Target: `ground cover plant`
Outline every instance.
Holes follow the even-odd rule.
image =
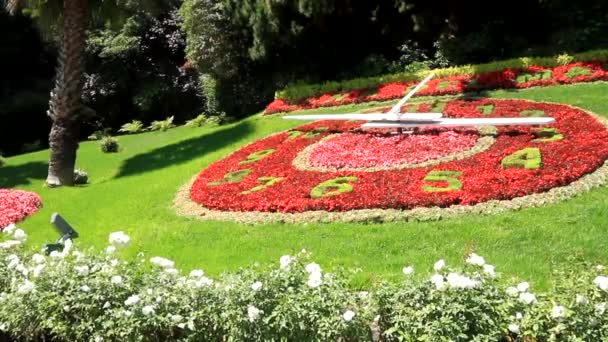
[[[274,133],[291,129],[300,124],[271,116],[255,116],[242,121],[219,127],[180,127],[168,130],[116,137],[121,147],[120,153],[102,154],[96,141],[81,143],[76,167],[88,171],[89,185],[81,188],[46,189],[43,184],[47,168],[48,151],[42,151],[8,158],[8,163],[0,169],[0,187],[22,189],[38,193],[44,205],[38,212],[21,223],[30,236],[30,244],[38,246],[56,240],[57,236],[47,221],[53,212],[58,212],[78,230],[82,242],[100,249],[104,247],[110,231],[123,229],[147,255],[162,255],[171,259],[182,269],[205,265],[208,275],[215,276],[224,271],[233,271],[254,261],[270,262],[287,253],[294,253],[304,248],[314,253],[316,262],[323,264],[329,270],[339,266],[353,267],[361,270],[350,278],[354,287],[377,282],[381,279],[399,279],[401,266],[409,263],[417,269],[444,257],[448,263],[456,264],[467,251],[474,251],[491,260],[506,275],[517,275],[530,281],[535,288],[549,288],[551,265],[563,265],[569,256],[578,255],[587,260],[603,263],[608,257],[605,223],[608,191],[606,187],[597,188],[565,202],[487,216],[470,215],[436,222],[398,222],[379,224],[336,223],[283,225],[270,223],[253,226],[227,222],[193,220],[176,215],[172,205],[176,190],[203,168],[250,143]],[[608,113],[605,100],[608,84],[594,83],[485,93],[492,98],[516,98],[570,104],[604,116]],[[390,103],[370,103],[331,109],[337,112],[348,112],[373,106],[389,107]],[[137,252],[126,251],[127,256],[135,258]]]
[[[135,260],[125,261],[121,251],[134,241],[122,231],[110,232],[107,247],[101,253],[81,248],[69,239],[59,248],[46,255],[23,248],[28,234],[14,225],[4,226],[0,248],[0,284],[3,290],[0,294],[0,331],[6,337],[33,340],[71,341],[76,340],[98,341],[122,339],[144,341],[257,340],[355,340],[359,341],[442,340],[463,341],[478,340],[541,341],[564,340],[602,340],[608,337],[608,316],[605,309],[608,296],[608,278],[605,267],[575,260],[566,271],[560,268],[554,270],[555,285],[550,291],[540,292],[526,281],[502,278],[496,268],[477,253],[469,253],[455,266],[441,259],[426,268],[403,267],[400,281],[354,289],[348,286],[346,269],[330,271],[313,261],[311,253],[303,250],[295,255],[284,255],[267,266],[257,265],[211,278],[200,267],[189,272],[180,271],[172,260],[159,256],[150,257],[140,252]],[[422,277],[414,280],[414,273],[420,273]]]

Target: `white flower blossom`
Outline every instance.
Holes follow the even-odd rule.
[[[471,289],[476,287],[480,284],[479,283],[468,277],[455,273],[450,273],[447,277],[447,281],[450,287],[460,289]]]
[[[440,271],[445,265],[445,261],[442,259],[438,261],[434,264],[434,267],[433,267],[435,271]]]
[[[123,303],[127,306],[130,306],[135,305],[138,301],[139,303],[140,297],[138,295],[132,295]]]
[[[32,273],[33,277],[35,278],[39,277],[42,271],[45,267],[47,265],[43,264],[39,264],[33,268]]]
[[[23,284],[18,287],[17,292],[19,294],[27,294],[33,291],[35,291],[35,285],[34,283],[29,281],[30,280],[25,280]]]
[[[348,310],[343,313],[342,318],[345,320],[343,321],[349,322],[355,317],[356,313],[354,311]]]
[[[27,239],[27,235],[23,230],[18,228],[14,231],[13,236],[14,240],[20,241],[23,242]]]
[[[34,254],[32,257],[32,261],[36,264],[42,264],[46,262],[46,258],[42,255],[40,254]]]
[[[527,292],[527,291],[529,288],[529,283],[527,282],[523,282],[517,285],[517,287],[518,291],[524,293],[522,292]]]
[[[14,247],[18,246],[22,244],[22,242],[17,240],[8,240],[1,243],[0,244],[0,248],[3,249],[10,249]]]
[[[254,306],[248,306],[247,312],[248,318],[250,322],[253,322],[258,319],[260,315],[263,311],[260,310]]]
[[[119,275],[114,275],[116,276],[112,276],[110,280],[111,283],[116,285],[121,284],[123,280],[121,276]]]
[[[173,323],[178,323],[182,321],[183,320],[183,316],[179,315],[179,314],[175,315],[170,315],[170,318]]]
[[[435,286],[437,290],[442,291],[443,291],[447,289],[447,285],[445,281],[443,276],[438,274],[434,274],[436,275],[431,276],[430,280]]]
[[[307,285],[312,288],[316,288],[320,286],[322,283],[322,279],[321,281],[322,276],[321,272],[314,272],[309,275],[309,278],[307,282]]]
[[[10,235],[17,229],[16,225],[13,223],[10,224],[2,229],[2,232]]]
[[[80,287],[81,291],[85,292],[89,292],[90,291],[90,287],[86,285],[84,285]]]
[[[129,242],[130,238],[128,235],[127,235],[122,231],[117,231],[119,232],[114,232],[110,234],[109,235],[109,243],[113,246],[117,248],[119,248],[127,246]]]
[[[15,269],[19,264],[20,266],[20,262],[19,258],[11,258],[7,266],[8,269]]]
[[[413,274],[414,270],[412,266],[407,266],[402,269],[402,271],[405,275],[409,275]]]
[[[576,297],[576,303],[580,305],[585,305],[589,304],[589,301],[585,296],[577,294]]]
[[[98,336],[97,335],[94,339],[94,342],[103,342],[103,338]]]
[[[488,275],[491,278],[495,278],[496,276],[494,269],[494,266],[489,264],[485,264],[484,266],[483,264],[483,269],[484,273]]]
[[[112,245],[107,247],[106,246],[105,253],[107,254],[111,254],[115,253],[116,249],[116,247]]]
[[[285,269],[290,265],[293,260],[294,262],[294,257],[293,257],[289,255],[284,255],[280,257],[280,267],[281,269]]]
[[[305,270],[307,273],[320,273],[321,271],[321,269],[319,265],[313,262],[314,263],[308,263],[310,264],[306,265]]]
[[[599,288],[604,291],[608,292],[608,277],[604,276],[597,276],[593,281],[594,284]]]
[[[557,319],[565,317],[566,313],[566,308],[562,306],[558,305],[554,305],[551,312],[551,317],[555,319]]]
[[[466,263],[472,264],[473,265],[482,266],[486,263],[485,262],[484,258],[472,252],[466,260]]]
[[[162,268],[168,269],[174,267],[174,262],[165,258],[159,257],[152,257],[150,260],[150,262]]]
[[[27,269],[23,264],[20,264],[15,267],[15,270],[20,273],[25,277],[27,277],[29,273],[28,267]]]
[[[203,270],[197,269],[193,270],[192,270],[189,275],[190,278],[200,278],[204,276],[204,274]]]
[[[74,272],[79,275],[82,276],[87,276],[89,273],[89,267],[85,265],[83,266],[78,266],[74,267]]]
[[[195,287],[199,288],[203,286],[207,286],[213,284],[214,281],[211,279],[207,277],[203,276],[195,283]]]
[[[263,286],[262,282],[258,281],[254,282],[251,286],[251,289],[254,291],[259,291],[262,287]]]
[[[513,333],[515,334],[519,334],[520,333],[520,329],[519,325],[515,324],[511,324],[508,326],[508,330]]]
[[[149,316],[153,314],[154,314],[155,311],[153,306],[149,305],[142,307],[142,312],[145,316]]]
[[[107,309],[111,307],[111,306],[110,302],[106,301],[103,306],[103,309]]]
[[[523,314],[521,312],[517,312],[515,316],[516,319],[519,320],[523,319]]]
[[[605,302],[597,304],[594,306],[596,311],[598,315],[603,315],[606,310],[606,303]]]
[[[179,273],[177,269],[173,268],[167,268],[163,270],[163,273],[171,275],[175,275]]]
[[[536,302],[536,298],[534,294],[526,292],[522,293],[520,293],[519,298],[521,301],[527,304],[532,304],[532,303]]]
[[[513,286],[509,287],[505,290],[508,295],[514,297],[518,296],[519,294],[519,290],[515,287],[511,287]]]

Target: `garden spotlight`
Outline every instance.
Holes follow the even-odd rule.
[[[59,233],[60,237],[56,243],[50,244],[46,244],[44,248],[46,254],[49,255],[53,251],[63,251],[64,247],[64,242],[78,237],[78,233],[57,213],[52,213],[50,223],[54,226],[55,230]]]

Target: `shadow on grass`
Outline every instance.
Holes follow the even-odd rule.
[[[241,122],[239,124],[180,142],[155,149],[149,152],[137,155],[124,161],[115,177],[116,178],[162,169],[173,165],[180,164],[214,151],[234,141],[242,138],[254,131],[249,122]]]
[[[10,165],[10,164],[0,167],[0,188],[12,188],[21,185],[28,185],[32,183],[31,179],[40,180],[41,184],[45,181],[48,169],[48,163],[36,161],[18,165]]]

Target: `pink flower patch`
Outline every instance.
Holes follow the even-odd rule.
[[[0,229],[12,223],[15,223],[38,210],[41,205],[41,201],[39,196],[32,192],[18,190],[0,189]]]
[[[318,167],[345,168],[388,167],[406,164],[416,164],[464,151],[474,146],[479,136],[471,131],[461,132],[451,130],[432,133],[428,131],[418,134],[388,136],[379,134],[361,133],[345,133],[316,146],[309,156],[308,162],[311,166]]]

